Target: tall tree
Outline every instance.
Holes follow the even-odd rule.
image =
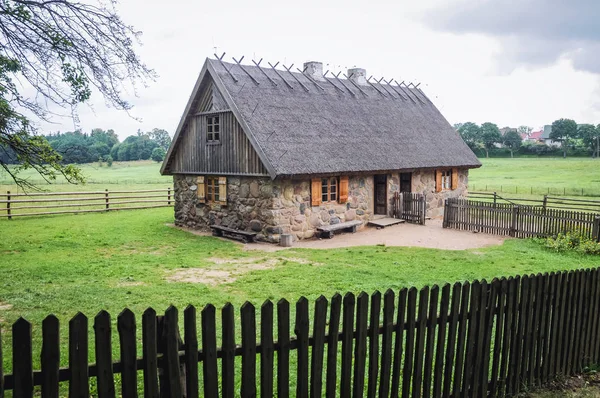
[[[505,133],[502,140],[504,146],[510,150],[511,158],[515,157],[514,156],[514,152],[520,148],[522,144],[522,139],[519,133],[513,130],[512,130]]]
[[[600,143],[600,125],[596,126],[589,124],[583,124],[578,127],[578,135],[582,140],[585,146],[591,149],[594,157],[598,158],[600,155],[599,151]]]
[[[479,145],[480,127],[475,123],[471,122],[462,123],[457,130],[459,134],[466,144],[473,150],[477,149]]]
[[[157,143],[159,147],[163,149],[164,151],[168,150],[169,147],[171,143],[171,138],[166,130],[155,128],[150,132],[148,134],[149,138],[153,141]]]
[[[484,148],[486,152],[486,158],[490,157],[489,156],[489,150],[495,147],[495,145],[502,142],[502,136],[498,127],[495,123],[487,122],[481,125],[481,131],[479,136]]]
[[[517,130],[519,134],[526,134],[528,137],[531,132],[532,132],[533,128],[529,126],[523,125],[522,125],[518,127]]]
[[[156,74],[139,59],[136,49],[140,32],[123,22],[116,12],[116,0],[106,4],[101,0],[78,2],[67,0],[37,1],[33,0],[1,0],[0,5],[0,149],[13,154],[10,162],[19,164],[16,168],[9,167],[6,161],[0,159],[0,165],[21,187],[30,185],[17,175],[24,169],[33,168],[49,182],[62,173],[70,182],[82,181],[83,177],[77,168],[63,165],[61,157],[50,145],[46,139],[38,135],[33,120],[48,120],[58,107],[67,110],[77,122],[77,106],[89,100],[93,93],[100,93],[108,104],[119,110],[128,110],[132,108],[123,95],[122,88],[153,80]]]
[[[569,142],[573,139],[577,137],[578,132],[578,128],[577,124],[574,120],[562,118],[557,120],[552,123],[552,130],[549,135],[549,138],[555,141],[559,141],[562,143],[563,153],[563,157],[566,158],[566,154]]]

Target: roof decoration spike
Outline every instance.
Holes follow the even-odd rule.
[[[414,83],[410,82],[407,87],[410,88],[411,88],[411,86],[417,90],[418,92],[418,86],[415,86]],[[425,104],[421,98],[417,95],[413,93],[420,103]],[[419,84],[420,86],[420,83]],[[411,91],[412,93],[412,90]]]
[[[381,85],[381,81],[385,81],[383,77],[381,77],[378,81],[375,77],[375,81],[379,84],[381,88],[385,91],[394,99],[396,99],[392,93],[382,84]]]
[[[406,92],[402,86],[402,84],[405,84],[403,80],[401,83],[398,83],[394,78],[394,82],[398,85],[396,86],[406,95],[409,100],[415,104],[417,103],[415,101],[410,94]]]
[[[421,89],[417,87],[418,90],[427,101],[432,105],[433,105],[433,103],[428,97]]]
[[[282,65],[284,68],[307,92],[311,91],[291,72],[291,70],[294,65],[295,64],[293,64],[288,67],[282,64]]]
[[[306,68],[303,69],[305,70],[301,70],[298,68],[296,68],[298,71],[299,72],[302,74],[309,80],[313,83],[319,88],[324,91],[326,90],[320,85],[311,77],[310,76],[305,74]]]
[[[226,66],[222,60],[224,57],[226,53],[224,51],[220,58],[216,53],[214,55],[221,65],[231,77],[234,81],[236,84],[238,81],[238,80],[231,72]]]
[[[253,60],[252,61],[255,65],[265,76],[273,85],[278,86],[278,84],[270,77],[269,77],[260,65],[263,59],[262,58],[257,62]]]
[[[355,74],[353,73],[349,76],[344,75],[346,74],[342,75],[351,83],[363,94],[368,97],[368,94],[357,84],[352,80],[351,81],[351,77]]]
[[[260,84],[248,71],[243,68],[243,65],[241,65],[242,60],[243,62],[244,56],[243,56],[239,59],[241,60],[236,60],[235,57],[232,57],[232,58],[237,64],[243,72],[245,72],[252,80],[256,85],[260,85]]]
[[[339,74],[340,76],[341,72],[337,72],[339,73],[336,75],[332,73],[332,74],[337,81],[343,86],[355,97],[356,97],[356,95],[349,87],[345,85],[341,79],[339,79]]]
[[[340,88],[336,85],[328,78],[327,77],[328,72],[329,74],[329,70],[327,70],[323,75],[326,81],[328,82],[339,91],[343,93],[344,93],[344,90]]]
[[[289,88],[293,90],[293,86],[282,76],[276,68],[279,64],[279,62],[278,62],[274,65],[272,65],[269,61],[268,63],[269,65],[274,71],[284,82]]]
[[[367,83],[373,87],[377,92],[379,92],[382,96],[387,97],[383,92],[370,82],[370,80],[372,77],[371,75],[367,80],[366,78]]]
[[[391,85],[391,83],[393,80],[394,79],[390,79],[389,81],[382,80],[401,98],[402,98],[403,101],[405,101],[409,98],[405,98],[399,91],[395,89],[393,85]]]

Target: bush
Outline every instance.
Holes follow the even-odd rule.
[[[105,161],[108,167],[111,167],[113,163],[113,157],[110,155],[106,155],[105,157]]]
[[[164,160],[166,153],[164,149],[159,147],[155,148],[154,148],[151,154],[152,161],[153,160],[157,162],[161,162]]]
[[[584,235],[578,230],[558,234],[556,237],[550,237],[545,240],[545,246],[548,248],[557,252],[565,252],[572,251],[584,254],[600,255],[600,244]]]

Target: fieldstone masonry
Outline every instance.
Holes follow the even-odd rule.
[[[175,225],[203,229],[215,224],[237,229],[256,231],[258,240],[277,243],[282,232],[292,234],[295,240],[312,238],[316,233],[316,228],[322,225],[331,224],[360,219],[365,224],[373,216],[374,188],[374,176],[350,176],[349,181],[348,203],[323,203],[317,207],[311,207],[311,180],[272,180],[268,178],[248,177],[227,177],[227,205],[199,203],[197,199],[197,176],[174,175],[175,213]],[[413,171],[412,192],[423,192],[427,199],[427,215],[431,217],[442,216],[444,199],[466,195],[468,176],[468,170],[459,170],[459,187],[453,191],[435,192],[435,177],[433,171]],[[388,177],[388,212],[391,217],[393,210],[392,201],[394,193],[399,190],[399,173],[390,173]]]

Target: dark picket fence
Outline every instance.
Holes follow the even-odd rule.
[[[259,327],[254,305],[247,303],[241,307],[241,325],[236,325],[233,305],[227,304],[222,309],[218,326],[216,308],[209,304],[201,311],[199,327],[195,307],[187,306],[183,318],[183,341],[179,338],[178,310],[171,306],[161,318],[151,308],[143,313],[141,325],[141,358],[138,354],[135,315],[127,309],[116,320],[121,358],[113,363],[110,315],[102,310],[94,319],[94,340],[89,342],[87,317],[80,313],[70,321],[68,337],[69,368],[59,368],[60,348],[59,321],[52,315],[42,322],[41,370],[32,370],[32,325],[21,318],[12,327],[12,373],[0,378],[0,396],[9,389],[17,397],[31,397],[39,392],[42,397],[59,397],[61,382],[67,382],[70,397],[90,397],[90,378],[96,378],[97,396],[101,398],[120,394],[124,397],[137,397],[142,385],[144,397],[208,397],[259,396],[336,397],[492,397],[515,396],[521,389],[542,385],[558,375],[570,375],[600,361],[600,269],[574,271],[495,279],[490,284],[486,281],[400,290],[397,295],[389,289],[386,293],[336,295],[329,301],[322,296],[315,301],[310,324],[309,301],[303,297],[296,303],[294,328],[290,328],[290,305],[286,300],[266,301],[260,308]],[[88,364],[88,344],[94,345],[96,363]],[[241,330],[241,340],[235,340],[238,326]],[[116,374],[120,374],[120,383],[115,386]]]
[[[577,231],[590,238],[600,242],[600,214],[583,211],[576,211],[536,207],[532,206],[497,203],[455,198],[445,200],[443,227],[522,238],[555,236],[560,233],[572,231]]]
[[[395,218],[406,220],[407,222],[425,225],[426,211],[426,202],[425,197],[422,193],[395,192],[393,200],[393,210]]]

